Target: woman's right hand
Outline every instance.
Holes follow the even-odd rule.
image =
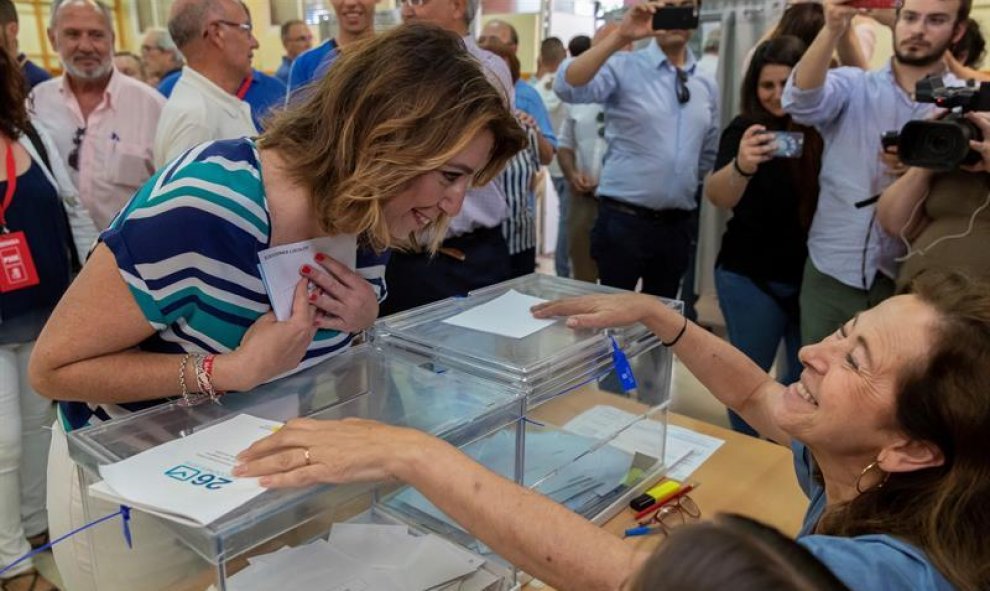
[[[736,160],[740,169],[747,174],[755,174],[762,163],[771,160],[776,147],[771,135],[765,134],[766,128],[758,123],[746,129],[740,142]]]
[[[258,318],[245,334],[239,346],[232,352],[218,356],[214,366],[214,376],[216,387],[221,390],[247,391],[275,377],[293,369],[301,362],[316,333],[319,313],[315,307],[308,302],[308,279],[301,279],[295,287],[290,318],[285,321],[277,321],[274,313],[270,311]]]
[[[568,317],[566,323],[569,328],[587,328],[596,329],[626,326],[640,322],[656,311],[665,307],[657,297],[639,293],[600,295],[591,295],[567,298],[542,303],[532,307],[530,312],[537,318]]]
[[[653,15],[662,5],[658,2],[653,1],[635,5],[627,10],[615,32],[618,35],[622,38],[624,44],[638,40],[655,34],[652,24]]]

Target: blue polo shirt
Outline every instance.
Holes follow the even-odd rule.
[[[538,91],[531,85],[520,79],[515,83],[515,97],[516,107],[533,117],[536,121],[539,127],[541,134],[557,149],[558,142],[549,114]]]
[[[32,88],[38,84],[51,78],[51,74],[47,71],[26,58],[25,54],[20,54],[17,58],[21,65],[22,71],[28,83],[29,88]]]
[[[289,73],[289,80],[287,84],[287,96],[290,100],[299,90],[324,74],[339,54],[338,46],[335,39],[331,39],[299,55],[292,63]]]
[[[251,106],[252,119],[259,132],[264,130],[262,123],[266,115],[274,108],[284,105],[286,93],[285,85],[275,78],[257,70],[252,70],[252,81],[243,100]],[[157,88],[166,98],[170,96],[181,75],[181,69],[165,76],[160,82]]]

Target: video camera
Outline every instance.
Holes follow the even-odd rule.
[[[900,131],[895,140],[891,132],[884,134],[883,143],[884,147],[896,143],[900,160],[907,165],[943,171],[953,170],[962,165],[977,164],[981,159],[980,155],[969,147],[969,140],[983,141],[983,136],[978,127],[964,117],[965,113],[972,111],[990,111],[990,83],[981,83],[977,88],[971,80],[969,86],[959,87],[946,87],[939,75],[931,75],[917,82],[915,96],[916,102],[931,103],[950,112],[940,119],[931,121],[910,121]]]

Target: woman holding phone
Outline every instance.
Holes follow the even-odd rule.
[[[783,339],[786,352],[786,366],[778,368],[778,379],[785,384],[796,380],[801,367],[797,355],[800,344],[798,298],[805,259],[807,234],[817,201],[822,142],[814,130],[794,124],[780,105],[785,82],[806,48],[799,38],[785,35],[764,42],[757,47],[741,87],[741,112],[722,133],[715,169],[705,184],[705,196],[717,207],[733,210],[716,263],[715,278],[720,307],[725,318],[730,341],[767,372]],[[754,435],[755,431],[730,410],[730,420],[735,430]]]

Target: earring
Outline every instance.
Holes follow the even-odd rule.
[[[856,490],[859,494],[863,494],[871,490],[879,490],[886,484],[891,474],[882,470],[879,466],[879,461],[875,460],[862,470],[855,483]],[[868,489],[864,490],[861,486],[862,479],[873,470],[879,471],[883,476],[879,483]]]

